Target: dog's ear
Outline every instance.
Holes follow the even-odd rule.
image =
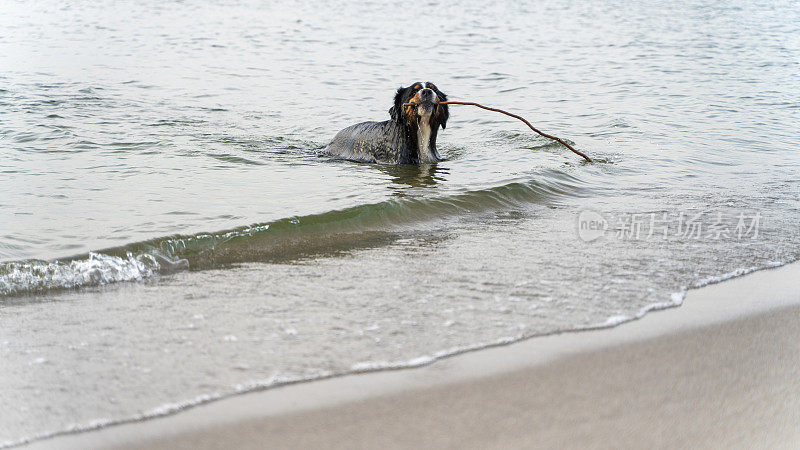
[[[442,129],[446,129],[446,123],[449,118],[449,110],[448,105],[436,105],[437,111],[436,118]],[[438,98],[439,102],[447,101],[447,95],[441,91],[432,83],[428,82],[427,86],[434,91]]]
[[[402,99],[403,93],[406,89],[403,87],[399,87],[397,91],[394,100],[394,104],[389,110],[389,115],[393,121],[401,121],[402,107]]]
[[[449,118],[449,110],[448,105],[436,105],[437,111],[436,119],[439,125],[441,125],[442,129],[446,129],[446,123]],[[440,101],[446,101],[445,99]]]

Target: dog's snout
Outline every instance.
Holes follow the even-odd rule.
[[[432,90],[428,88],[425,88],[420,91],[420,96],[422,99],[426,99],[433,98],[434,94]]]

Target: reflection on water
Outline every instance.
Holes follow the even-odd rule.
[[[445,183],[450,170],[442,163],[438,164],[406,165],[387,166],[381,165],[376,166],[383,172],[389,176],[392,184],[387,187],[393,191],[393,194],[400,197],[407,195],[406,191],[410,188],[422,188],[433,187],[440,183]]]

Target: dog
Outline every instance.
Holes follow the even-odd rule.
[[[341,130],[323,150],[327,155],[360,162],[388,164],[430,164],[443,160],[437,150],[436,142],[439,127],[445,129],[449,114],[448,106],[437,103],[447,101],[447,96],[431,82],[418,82],[406,87],[400,87],[395,94],[393,106],[389,110],[390,120],[379,122],[363,122]],[[413,103],[409,106],[402,106],[407,103]]]

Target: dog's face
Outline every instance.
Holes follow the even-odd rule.
[[[388,111],[393,120],[402,123],[410,127],[419,127],[421,123],[427,121],[431,128],[436,129],[439,125],[444,129],[449,116],[448,105],[438,105],[438,102],[447,101],[447,96],[442,92],[431,82],[422,83],[417,82],[408,87],[402,87],[397,90],[394,101],[394,106]],[[404,103],[413,103],[414,105],[404,107]]]

